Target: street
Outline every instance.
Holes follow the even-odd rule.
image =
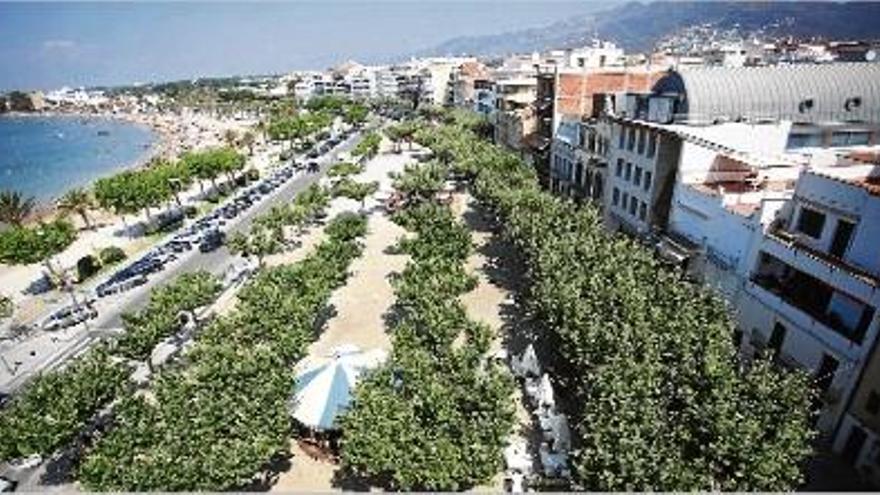
[[[121,314],[134,311],[146,305],[152,289],[184,273],[202,270],[221,276],[232,260],[233,256],[225,245],[209,253],[202,253],[196,248],[182,254],[181,258],[167,264],[163,270],[150,276],[148,282],[140,287],[96,301],[95,306],[100,315],[95,319],[60,331],[49,332],[38,330],[0,352],[0,393],[11,394],[37,373],[54,368],[91,347],[92,343],[118,331],[122,325]],[[225,229],[227,235],[249,228],[255,218],[266,212],[274,206],[287,203],[323,176],[341,153],[351,151],[360,140],[361,133],[356,133],[331,151],[314,160],[320,165],[317,173],[298,172],[288,181],[239,216],[227,222]],[[297,156],[297,161],[301,162],[305,157]]]

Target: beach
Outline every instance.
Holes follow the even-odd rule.
[[[174,160],[187,151],[224,145],[224,133],[231,128],[240,135],[254,124],[249,121],[218,118],[213,116],[191,112],[172,113],[146,112],[65,112],[31,114],[35,117],[67,116],[71,117],[115,119],[149,127],[155,136],[150,146],[136,160],[103,174],[94,176],[88,184],[102,176],[111,175],[125,169],[145,166],[155,158]],[[131,237],[125,234],[126,227],[143,219],[141,214],[122,217],[100,209],[92,209],[89,213],[93,229],[87,230],[78,214],[67,217],[80,231],[75,242],[61,253],[53,257],[53,266],[67,268],[74,267],[79,259],[109,246],[120,247],[131,257],[149,247],[155,240],[148,237]],[[46,270],[42,264],[15,266],[0,264],[0,286],[4,295],[10,296],[18,307],[12,322],[23,321],[41,312],[48,305],[60,297],[56,290],[37,297],[28,296],[23,292]],[[263,171],[273,163],[273,157],[280,151],[280,147],[258,141],[253,148],[253,152],[247,159],[247,166]],[[39,203],[33,219],[48,220],[56,218],[59,213],[52,200]],[[184,202],[198,201],[201,193],[199,184],[193,184],[190,188],[179,195]]]

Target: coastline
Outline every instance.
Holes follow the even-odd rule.
[[[94,176],[86,184],[75,186],[89,189],[97,180],[128,170],[136,170],[147,166],[157,158],[172,160],[177,159],[183,152],[222,144],[222,134],[228,127],[240,131],[250,126],[245,122],[221,119],[196,113],[189,113],[114,111],[75,108],[77,109],[54,109],[31,112],[9,112],[0,114],[0,118],[46,118],[63,117],[89,119],[104,119],[141,126],[148,129],[154,135],[151,144],[134,160],[106,172]],[[29,220],[48,220],[57,215],[57,200],[73,187],[68,187],[53,196],[39,200]]]
[[[162,155],[169,146],[170,136],[159,128],[141,119],[133,118],[129,115],[112,114],[108,113],[74,112],[41,111],[39,112],[8,112],[0,115],[0,119],[13,118],[17,119],[46,118],[60,118],[102,120],[133,125],[144,128],[150,132],[151,136],[150,144],[137,153],[137,157],[132,160],[121,163],[112,169],[95,175],[84,183],[67,186],[51,196],[37,198],[33,212],[27,220],[51,220],[57,213],[57,202],[65,193],[76,188],[90,189],[96,180],[129,170],[139,169],[148,166],[151,161]]]

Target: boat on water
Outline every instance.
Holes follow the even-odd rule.
[[[109,136],[110,134],[111,133],[107,130],[101,130],[97,131],[97,133],[98,136]]]

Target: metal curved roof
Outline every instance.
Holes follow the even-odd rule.
[[[832,64],[807,64],[734,68],[704,68],[670,72],[656,83],[653,90],[655,94],[677,95],[678,101],[675,120],[729,120],[770,118],[812,123],[834,121],[880,122],[880,63],[836,63]]]

